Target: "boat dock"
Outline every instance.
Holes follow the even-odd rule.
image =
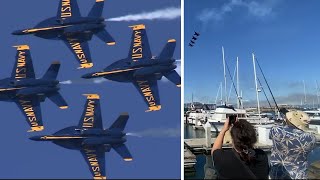
[[[210,147],[207,147],[206,144],[206,138],[195,138],[191,139],[186,139],[184,140],[185,144],[187,144],[189,149],[194,153],[197,154],[203,153],[206,154],[210,154],[211,148],[216,138],[211,138],[211,142],[212,142]],[[260,143],[256,143],[255,147],[258,148],[262,149],[265,151],[270,151],[271,147],[271,145],[264,144]],[[222,148],[225,149],[233,148],[232,147],[232,145],[230,144],[223,144]]]
[[[192,139],[185,139],[184,142],[187,148],[192,152],[196,154],[204,153],[205,154],[210,154],[211,148],[216,138],[211,138],[211,141],[209,142],[212,142],[210,147],[209,148],[206,144],[206,138],[194,138]],[[259,142],[255,144],[255,147],[258,148],[265,150],[263,151],[269,152],[271,148],[272,145],[264,144]],[[232,147],[231,144],[223,144],[222,148],[227,149]],[[320,135],[316,135],[317,140],[317,144],[320,144]]]
[[[308,178],[311,179],[320,179],[320,162],[318,161],[319,162],[312,163],[308,169]]]

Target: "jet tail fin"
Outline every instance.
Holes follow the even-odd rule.
[[[168,59],[172,58],[175,50],[176,44],[176,40],[174,39],[170,39],[165,46],[159,56],[160,59]]]
[[[46,73],[44,74],[43,79],[51,80],[55,80],[57,77],[60,67],[60,62],[56,61],[55,63],[54,61],[48,69]]]
[[[109,129],[117,129],[121,131],[123,131],[126,125],[127,121],[129,117],[128,113],[122,113],[117,119],[110,127]]]
[[[181,78],[178,73],[174,70],[167,73],[164,73],[164,76],[169,80],[175,84],[176,84],[177,87],[181,87]]]
[[[113,145],[113,149],[126,161],[132,161],[132,155],[131,155],[129,150],[128,149],[125,144],[120,144],[122,145],[114,146]]]
[[[58,106],[59,106],[60,109],[67,109],[68,107],[68,105],[64,99],[59,92],[56,92],[49,94],[48,97],[50,100]]]
[[[103,10],[104,6],[104,0],[96,0],[96,2],[94,6],[92,8],[88,15],[90,17],[102,17]]]
[[[115,41],[111,35],[104,29],[94,34],[97,36],[97,37],[108,45],[115,45]]]

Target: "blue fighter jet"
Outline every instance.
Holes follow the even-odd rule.
[[[142,96],[146,103],[149,108],[146,112],[152,111],[156,111],[161,109],[160,99],[159,95],[158,90],[157,80],[159,80],[164,76],[172,82],[178,87],[181,87],[181,79],[179,75],[175,70],[176,66],[175,62],[176,60],[172,58],[173,56],[176,44],[176,39],[170,39],[165,46],[159,56],[152,56],[149,45],[147,34],[145,29],[145,25],[141,24],[132,26],[133,30],[131,45],[129,51],[128,57],[115,62],[107,67],[103,71],[86,74],[81,77],[86,78],[95,78],[102,77],[113,81],[124,82],[129,82],[133,83]]]
[[[52,141],[53,143],[65,148],[75,150],[80,150],[80,151],[89,167],[94,179],[106,179],[105,162],[105,152],[109,152],[111,148],[115,150],[125,161],[132,161],[132,157],[128,149],[124,143],[126,142],[126,135],[123,131],[126,125],[127,121],[129,117],[127,113],[122,113],[117,119],[110,127],[109,129],[103,129],[102,116],[101,117],[100,99],[99,95],[95,94],[84,94],[87,96],[87,100],[85,104],[83,113],[78,125],[65,128],[57,132],[52,135],[38,136],[31,137],[30,139],[36,141]]]
[[[60,0],[57,16],[45,20],[41,22],[33,28],[29,29],[15,31],[11,34],[18,35],[22,35],[33,34],[41,38],[48,39],[55,39],[62,40],[68,47],[73,53],[75,57],[80,63],[80,68],[91,68],[93,65],[90,53],[88,42],[95,35],[104,42],[108,45],[114,45],[115,43],[114,39],[111,36],[105,29],[105,20],[102,16],[103,8],[104,4],[104,0],[96,0],[95,4],[92,8],[87,17],[83,17],[81,16],[77,2],[77,0]]]
[[[46,97],[47,97],[63,110],[69,107],[63,98],[59,93],[59,81],[56,80],[59,70],[60,66],[60,62],[53,62],[43,77],[39,79],[36,79],[31,56],[30,49],[28,45],[18,45],[17,48],[16,61],[10,78],[7,78],[0,80],[0,101],[15,102],[26,118],[26,120],[32,129],[28,132],[35,131],[41,131],[44,129],[41,112],[40,103],[44,101]]]

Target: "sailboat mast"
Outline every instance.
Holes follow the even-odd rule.
[[[241,109],[244,109],[243,100],[242,101],[243,94],[241,89],[240,101],[241,103]]]
[[[236,79],[237,77],[237,92],[239,93],[240,90],[239,85],[239,60],[237,56],[236,67],[237,75]],[[240,106],[240,97],[238,94],[237,101],[237,107],[239,110]]]
[[[256,70],[255,61],[255,56],[253,52],[252,55],[253,62],[254,74],[255,81],[256,93],[257,102],[258,114],[260,120],[261,118],[260,110],[259,97],[258,87],[257,80]]]
[[[220,84],[221,89],[220,93],[221,91],[220,104],[223,105],[223,95],[222,91],[223,93],[222,88],[222,81]]]
[[[303,79],[304,91],[304,105],[306,105],[306,94],[305,81]]]
[[[319,97],[319,89],[317,80],[315,81],[316,85],[317,99],[317,108],[319,108],[319,102],[320,104]]]
[[[216,106],[217,104],[217,102],[220,90],[221,86],[221,84],[219,84],[219,86],[216,97],[215,102]]]
[[[222,45],[222,52],[223,62],[224,76],[224,82],[225,86],[224,89],[225,93],[224,91],[225,95],[225,104],[227,104],[227,86],[226,82],[227,84],[226,79],[226,70],[225,59],[224,48]]]

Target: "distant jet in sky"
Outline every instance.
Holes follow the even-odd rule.
[[[193,36],[192,39],[193,40],[197,40],[197,38]]]
[[[132,26],[133,30],[131,45],[129,50],[129,54],[127,58],[116,61],[100,72],[89,73],[82,76],[84,78],[94,78],[103,77],[110,80],[114,81],[123,82],[129,82],[133,83],[145,101],[145,102],[149,108],[146,112],[152,111],[156,111],[161,109],[160,99],[159,95],[158,90],[157,80],[159,80],[164,76],[178,87],[182,86],[181,85],[181,79],[178,73],[174,69],[178,66],[174,65],[176,60],[172,58],[173,56],[176,44],[176,39],[170,39],[165,46],[159,56],[153,57],[149,45],[147,34],[145,29],[145,25],[141,24]]]
[[[18,45],[17,48],[16,61],[10,78],[7,78],[0,80],[0,101],[15,102],[19,108],[25,116],[27,121],[31,128],[28,132],[37,131],[41,131],[44,129],[41,112],[40,103],[44,101],[46,97],[47,97],[58,106],[62,109],[68,108],[67,104],[63,98],[59,93],[59,81],[56,80],[59,70],[60,66],[60,62],[53,62],[45,74],[42,78],[36,79],[31,56],[30,49],[28,45]]]
[[[196,43],[192,40],[189,41],[193,44]]]
[[[194,34],[195,36],[199,36],[201,34],[195,31]]]
[[[111,36],[105,29],[105,20],[102,16],[103,8],[104,4],[104,0],[96,0],[95,4],[92,8],[87,17],[82,17],[80,13],[78,5],[76,0],[60,0],[57,16],[45,20],[41,22],[33,28],[29,29],[15,31],[11,34],[17,35],[21,35],[32,34],[41,38],[48,39],[58,39],[63,41],[73,53],[75,57],[80,63],[80,68],[91,68],[93,65],[92,61],[89,47],[88,42],[92,39],[93,35],[95,35],[104,42],[108,45],[115,45],[115,40]]]
[[[189,46],[191,47],[195,46],[193,44],[189,43]]]
[[[101,117],[100,99],[99,95],[95,94],[84,94],[87,96],[87,100],[85,104],[83,113],[78,126],[73,126],[65,128],[57,132],[52,135],[38,136],[31,137],[30,139],[36,141],[52,141],[53,143],[65,148],[80,151],[89,167],[94,179],[106,179],[105,162],[105,152],[109,152],[111,148],[115,150],[125,161],[132,161],[132,157],[128,149],[124,143],[126,142],[126,135],[123,131],[126,125],[129,115],[126,113],[121,114],[117,119],[110,127],[109,129],[103,129],[102,116]]]

